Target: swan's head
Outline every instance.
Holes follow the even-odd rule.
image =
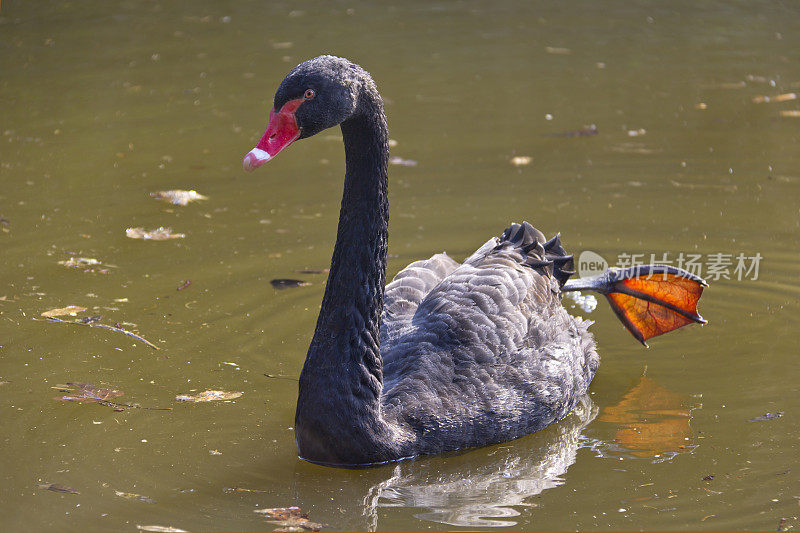
[[[374,84],[369,74],[357,65],[343,58],[325,55],[303,62],[294,68],[281,83],[275,95],[268,126],[260,141],[243,159],[244,170],[251,171],[268,161],[297,139],[306,138],[345,121],[356,113],[359,105],[359,96],[365,88],[374,89]]]

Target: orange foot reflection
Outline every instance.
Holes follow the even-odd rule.
[[[650,378],[643,376],[636,385],[626,393],[620,403],[605,408],[598,420],[619,425],[615,438],[616,443],[631,451],[635,455],[641,457],[650,457],[669,452],[680,452],[686,447],[687,438],[691,436],[690,414],[685,397],[679,396]]]

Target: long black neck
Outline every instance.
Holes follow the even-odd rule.
[[[363,95],[357,112],[341,125],[346,155],[346,171],[338,230],[329,276],[316,328],[301,376],[296,420],[297,440],[302,456],[314,460],[326,455],[317,446],[324,446],[323,441],[335,438],[329,445],[347,448],[340,440],[350,438],[353,446],[366,450],[374,445],[360,440],[376,438],[380,421],[380,396],[382,389],[382,368],[379,335],[385,276],[388,238],[388,132],[382,103],[376,90],[374,94]]]
[[[361,365],[375,380],[377,386],[382,382],[379,346],[380,313],[382,308],[388,241],[388,135],[382,105],[368,107],[365,111],[341,124],[346,157],[346,173],[337,236],[328,280],[314,337],[307,357],[321,367],[351,363]]]

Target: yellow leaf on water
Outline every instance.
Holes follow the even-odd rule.
[[[752,98],[752,102],[755,103],[781,102],[794,100],[798,98],[798,95],[795,93],[785,93],[780,95],[772,96],[765,96],[759,95]]]
[[[510,159],[510,163],[515,166],[523,166],[528,165],[532,162],[533,158],[529,156],[515,156]]]
[[[236,399],[242,396],[244,392],[233,392],[217,390],[207,390],[195,395],[179,395],[175,398],[180,401],[202,402],[217,401],[224,401]]]
[[[70,316],[76,316],[78,312],[82,312],[86,310],[86,308],[78,306],[68,306],[64,308],[57,308],[46,311],[41,313],[41,316],[46,317],[53,317],[69,315]]]

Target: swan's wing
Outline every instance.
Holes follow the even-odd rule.
[[[499,239],[490,240],[428,293],[420,303],[407,329],[389,346],[381,347],[388,363],[384,365],[384,404],[387,414],[393,412],[430,433],[448,432],[450,440],[463,438],[462,446],[473,445],[471,439],[504,440],[537,430],[566,415],[588,386],[599,362],[586,322],[572,318],[560,304],[560,287],[571,273],[572,262],[556,238],[549,241],[528,223],[511,225]]]
[[[398,273],[386,287],[384,295],[384,304],[381,323],[381,344],[389,343],[396,332],[408,324],[416,311],[420,303],[430,291],[460,265],[444,253],[433,255],[430,259],[417,261],[412,263]]]

